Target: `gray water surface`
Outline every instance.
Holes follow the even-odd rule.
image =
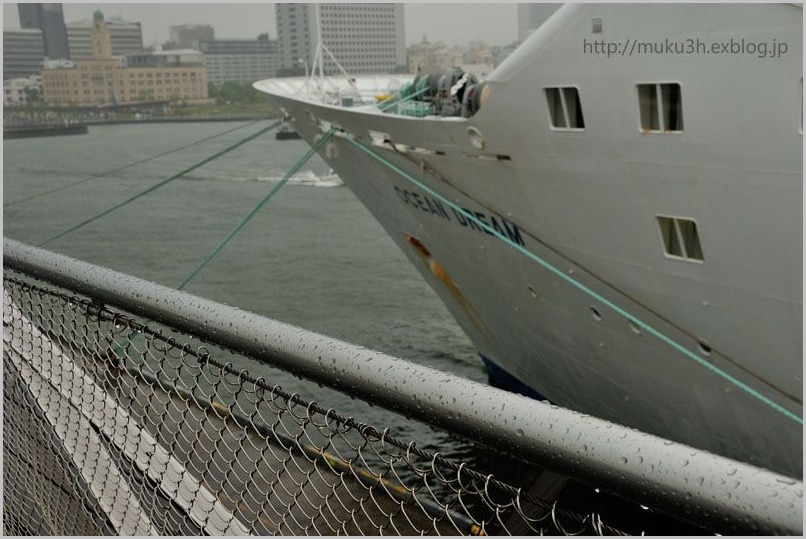
[[[348,188],[328,182],[328,166],[315,156],[292,183],[287,184],[218,255],[184,289],[190,293],[482,382],[487,379],[474,349],[440,301]],[[35,246],[260,130],[268,121],[252,125],[232,123],[151,124],[92,126],[86,135],[4,140],[3,201],[3,235]],[[303,155],[309,146],[302,141],[276,141],[271,132],[92,223],[48,244],[45,248],[167,286],[177,287]],[[250,372],[379,428],[394,426],[399,436],[416,438],[419,445],[450,453],[465,453],[465,444],[393,415],[256,364],[249,364]],[[177,153],[41,197],[13,204],[17,200],[132,163],[239,126],[244,128]]]

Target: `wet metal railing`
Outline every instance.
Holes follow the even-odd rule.
[[[4,245],[4,499],[11,518],[4,521],[8,533],[83,533],[89,529],[127,533],[450,533],[564,532],[615,533],[596,514],[579,515],[531,498],[499,481],[396,440],[391,433],[363,425],[255,379],[216,356],[235,352],[570,476],[718,532],[802,534],[802,482],[597,419],[522,397],[119,273],[6,239]],[[76,515],[67,530],[49,512],[53,504]],[[181,342],[184,333],[210,345],[202,349]]]

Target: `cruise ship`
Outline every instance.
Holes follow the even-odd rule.
[[[793,4],[573,4],[563,6],[483,81],[456,68],[447,73],[353,78],[346,74],[260,81],[254,87],[270,95],[296,130],[310,145],[321,143],[320,155],[364,204],[443,301],[474,344],[495,385],[793,477],[802,479],[802,257],[802,132],[802,6]]]

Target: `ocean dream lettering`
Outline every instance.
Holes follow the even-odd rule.
[[[457,209],[451,206],[449,214],[445,203],[432,197],[395,186],[394,188],[400,200],[406,205],[436,216],[447,221],[455,222],[464,227],[478,232],[482,232],[492,236],[498,236],[505,238],[518,245],[525,246],[522,234],[518,226],[500,216],[477,211],[473,211],[466,208]]]

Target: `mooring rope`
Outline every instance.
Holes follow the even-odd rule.
[[[321,137],[268,193],[185,279],[176,289],[181,291],[244,227],[257,213],[310,159],[325,143],[333,133],[332,129]],[[220,156],[257,137],[283,122],[279,121],[213,156],[156,185],[118,205],[53,238],[45,243],[52,241],[119,208],[192,170]],[[125,344],[116,346],[113,350],[119,355],[131,342],[131,334],[126,340]]]
[[[244,139],[184,170],[158,183],[118,204],[109,208],[57,235],[38,245],[40,247],[44,246],[86,225],[91,223],[136,200],[148,194],[169,183],[233,150],[273,129],[283,123],[283,120],[278,120],[269,126],[264,128]]]
[[[180,151],[203,143],[250,126],[263,120],[256,120],[240,126],[232,128],[183,146],[146,158],[137,161],[118,168],[94,174],[88,177],[36,194],[31,195],[2,205],[5,208],[50,194],[91,181],[92,180],[102,178],[138,165],[146,163],[154,160]]]
[[[768,397],[714,365],[704,360],[669,337],[631,314],[535,254],[525,248],[489,225],[483,222],[474,215],[433,190],[386,159],[359,141],[347,135],[347,140],[359,149],[395,172],[427,193],[443,202],[490,234],[496,237],[581,291],[603,304],[647,332],[707,369],[786,417],[803,426],[803,419],[772,400]]]
[[[333,134],[333,130],[330,130],[321,137],[273,188],[269,192],[241,221],[195,269],[187,277],[177,288],[177,290],[182,290],[226,245],[254,216],[305,164],[324,144]]]

